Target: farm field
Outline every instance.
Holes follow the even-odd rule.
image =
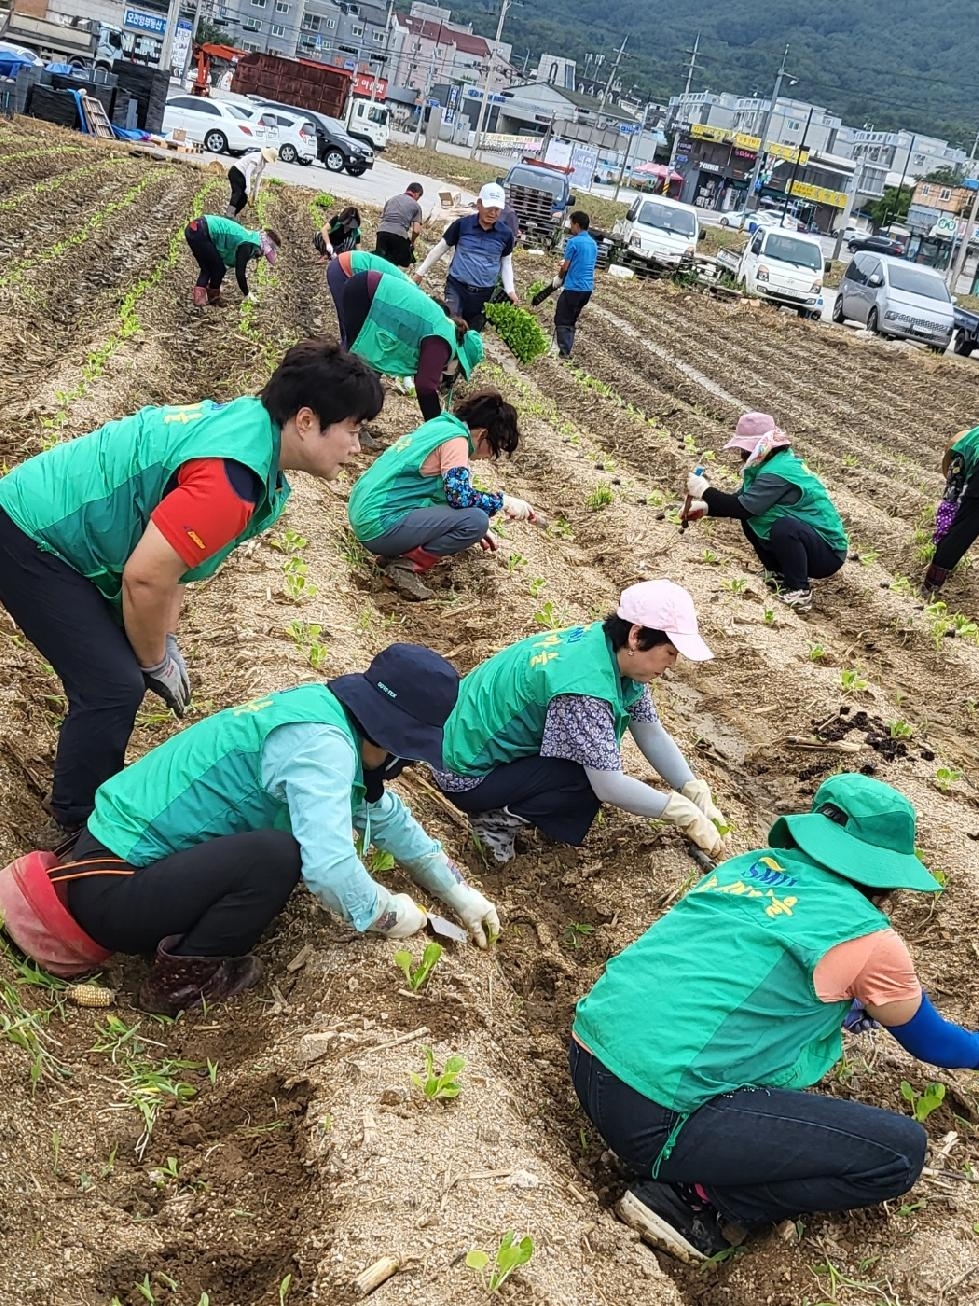
[[[906,1111],[902,1080],[918,1095],[941,1083],[946,1096],[926,1122],[931,1144],[926,1173],[902,1206],[841,1219],[813,1218],[697,1272],[656,1256],[609,1212],[624,1183],[574,1099],[565,1054],[573,1007],[605,964],[687,888],[698,871],[676,834],[610,809],[579,851],[532,840],[510,868],[485,867],[460,817],[439,798],[418,766],[396,783],[420,817],[500,907],[505,931],[494,954],[448,950],[424,990],[412,994],[393,959],[398,944],[350,933],[300,890],[260,948],[268,981],[236,1003],[172,1023],[143,1016],[129,1004],[143,963],[114,959],[106,974],[119,996],[109,1009],[78,1008],[3,945],[0,957],[0,1302],[29,1306],[349,1306],[355,1275],[386,1254],[403,1266],[370,1300],[406,1306],[475,1306],[488,1296],[464,1257],[473,1246],[493,1251],[508,1230],[533,1237],[535,1254],[500,1291],[499,1300],[547,1306],[969,1306],[979,1300],[979,1080],[915,1064],[884,1031],[852,1037],[826,1090]],[[522,449],[491,476],[553,519],[547,536],[512,522],[495,557],[467,556],[433,572],[437,599],[411,607],[395,597],[346,528],[345,497],[370,452],[332,486],[298,481],[281,527],[244,548],[189,600],[182,641],[196,689],[190,720],[277,688],[357,669],[394,639],[428,643],[462,670],[530,632],[607,614],[625,584],[665,575],[692,590],[715,662],[683,666],[655,689],[661,714],[733,823],[732,851],[758,846],[778,813],[805,808],[820,780],[844,764],[898,785],[918,807],[921,856],[946,885],[935,903],[897,899],[894,921],[913,946],[923,982],[945,1014],[974,1028],[979,1018],[979,631],[979,565],[965,566],[945,585],[946,610],[917,598],[947,436],[976,422],[976,368],[743,304],[725,305],[672,285],[606,281],[582,318],[572,367],[549,358],[521,367],[490,331],[479,383],[498,385],[521,410]],[[257,216],[284,236],[281,258],[258,275],[259,302],[242,304],[232,281],[224,309],[192,309],[193,264],[181,232],[189,215],[224,208],[224,177],[19,120],[0,124],[0,463],[4,467],[142,406],[253,392],[294,340],[335,326],[310,234],[321,219],[314,192],[265,183]],[[676,513],[686,472],[723,445],[742,409],[770,410],[831,488],[852,536],[851,559],[804,618],[773,605],[734,522],[706,522],[679,534]],[[0,865],[36,845],[62,701],[58,682],[0,609]],[[429,1045],[437,1063],[464,1056],[457,1099],[425,1102],[411,1084]],[[391,390],[371,433],[385,445],[418,424],[417,405]],[[148,697],[132,741],[134,758],[178,728]],[[518,285],[527,288],[542,261],[517,257]],[[724,455],[707,462],[720,485],[736,485]],[[822,739],[853,750],[798,748],[819,728]]]

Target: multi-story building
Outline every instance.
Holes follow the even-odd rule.
[[[858,167],[856,186],[859,199],[881,198],[886,186],[897,186],[903,182],[910,184],[940,169],[962,169],[966,162],[966,153],[949,145],[947,141],[901,130],[896,132],[879,132],[867,127],[861,129],[845,127],[840,132],[839,151],[854,159]]]
[[[760,137],[771,102],[769,97],[742,97],[705,91],[672,97],[669,103],[670,121],[681,127],[700,125],[714,127],[749,137]],[[805,139],[805,145],[813,151],[834,152],[842,125],[841,119],[823,107],[786,97],[778,97],[766,137],[771,143],[797,149]]]
[[[297,53],[305,57],[348,66],[355,63],[357,70],[387,76],[386,64],[390,56],[390,41],[386,9],[380,5],[359,0],[306,0],[297,42]]]
[[[398,13],[394,15],[390,37],[389,84],[422,92],[436,84],[464,87],[488,86],[491,92],[497,91],[512,80],[514,72],[509,63],[512,46],[473,33],[471,27],[450,23],[450,11],[415,0],[408,15]]]

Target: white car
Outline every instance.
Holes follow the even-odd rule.
[[[202,143],[208,152],[238,154],[267,145],[277,146],[278,142],[273,124],[265,120],[265,111],[245,108],[226,101],[179,94],[167,100],[163,120],[163,134],[168,135],[176,129],[184,130],[188,139]]]
[[[738,210],[723,214],[720,220],[720,225],[734,229],[744,229],[752,232],[760,227],[775,227],[782,226],[784,230],[799,231],[799,222],[792,215],[786,214],[783,222],[781,213],[769,210]]]
[[[317,157],[317,138],[315,125],[299,111],[293,112],[275,107],[267,106],[259,109],[262,122],[274,124],[278,139],[278,158],[285,163],[298,163],[305,166],[313,163]]]

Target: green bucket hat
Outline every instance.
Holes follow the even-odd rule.
[[[876,890],[903,889],[937,893],[941,888],[915,854],[915,810],[907,798],[893,787],[857,772],[835,775],[824,782],[816,792],[810,813],[782,817],[770,828],[769,845],[774,848],[796,846],[822,866],[847,879]]]
[[[462,342],[457,349],[457,354],[463,374],[468,379],[478,364],[482,362],[484,357],[484,350],[481,336],[477,331],[469,330],[465,335]]]

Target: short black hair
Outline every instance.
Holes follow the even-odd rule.
[[[422,196],[424,192],[423,186],[418,182],[411,182],[406,189],[406,193],[412,194],[418,197]]]
[[[583,230],[588,230],[590,223],[590,218],[588,214],[580,210],[576,210],[570,214],[570,223],[577,225]]]
[[[305,406],[315,412],[322,428],[352,418],[361,422],[373,420],[383,408],[384,393],[377,375],[366,363],[328,338],[316,337],[300,341],[289,349],[258,396],[272,419],[281,427]]]
[[[513,453],[519,445],[518,413],[514,406],[504,399],[498,391],[491,389],[483,389],[472,394],[455,405],[454,414],[471,429],[486,429],[487,440],[495,457],[499,457],[502,452]]]
[[[627,646],[629,635],[635,623],[626,620],[613,613],[604,618],[603,629],[609,639],[615,652]],[[647,651],[659,645],[671,642],[670,636],[663,631],[642,626],[639,631],[636,642],[640,650]]]

